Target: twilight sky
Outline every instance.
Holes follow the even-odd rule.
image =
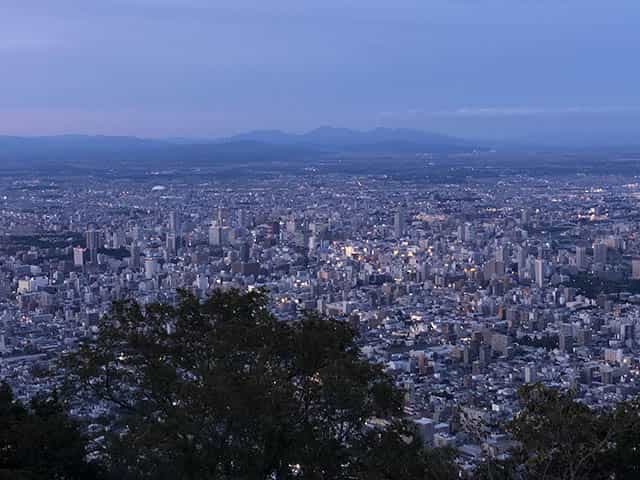
[[[301,131],[321,125],[367,128],[379,126],[416,128],[476,138],[541,140],[551,142],[640,142],[640,1],[634,0],[0,0],[0,134],[34,135],[68,133],[127,134],[145,136],[218,136],[249,129],[270,128]]]

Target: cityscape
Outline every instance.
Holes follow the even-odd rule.
[[[634,62],[640,42],[639,0],[394,0],[83,0],[0,0],[0,480],[640,480],[640,64]]]
[[[518,412],[517,388],[534,383],[575,391],[578,399],[593,408],[608,407],[637,395],[640,389],[640,243],[637,208],[640,186],[635,177],[574,174],[566,176],[503,175],[475,180],[472,175],[457,184],[401,179],[388,175],[341,175],[302,170],[300,174],[221,180],[212,174],[193,182],[191,176],[149,174],[134,181],[127,177],[3,176],[0,185],[2,217],[0,353],[0,376],[11,384],[17,397],[25,400],[56,386],[66,374],[47,375],[63,353],[96,336],[100,319],[110,311],[113,300],[132,299],[141,304],[176,303],[178,290],[187,290],[203,300],[215,289],[266,290],[271,311],[282,321],[292,321],[306,311],[345,321],[356,331],[362,356],[382,367],[405,392],[404,413],[419,429],[425,445],[456,448],[460,465],[471,471],[485,455],[507,455],[514,442],[500,427]],[[105,413],[107,404],[75,405],[75,413],[89,422]],[[475,422],[482,422],[482,436],[471,435]]]

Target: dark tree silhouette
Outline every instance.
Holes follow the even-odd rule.
[[[431,462],[413,431],[402,420],[402,394],[380,368],[361,358],[350,327],[343,323],[308,315],[296,322],[280,322],[267,310],[265,295],[260,292],[216,291],[204,304],[183,291],[178,306],[148,305],[144,309],[132,301],[115,304],[111,315],[104,319],[96,342],[88,343],[66,361],[75,390],[85,401],[106,400],[118,409],[118,420],[113,426],[105,454],[109,469],[120,478],[189,479],[412,479],[451,478],[456,469],[442,456]]]
[[[28,407],[15,400],[11,388],[4,382],[0,386],[0,479],[25,480],[79,480],[99,478],[99,470],[86,462],[86,442],[80,433],[79,426],[66,415],[55,393],[47,398],[35,398]]]
[[[519,391],[522,409],[506,427],[520,445],[506,461],[487,460],[474,473],[478,480],[491,479],[546,480],[608,479],[623,480],[639,478],[640,468],[640,403],[637,399],[621,403],[614,408],[594,410],[576,400],[572,391],[566,392],[536,384],[523,386]]]

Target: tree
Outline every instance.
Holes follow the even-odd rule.
[[[349,325],[308,314],[298,322],[280,322],[268,311],[266,297],[263,292],[216,291],[204,304],[184,291],[176,307],[158,304],[142,307],[134,302],[119,302],[103,321],[96,342],[87,343],[65,361],[75,390],[82,398],[109,402],[119,412],[104,454],[109,467],[119,478],[190,479],[289,479],[428,478],[429,463],[417,437],[402,420],[402,394],[380,368],[361,358]],[[402,454],[403,462],[396,462],[381,473],[380,458],[397,459]]]
[[[574,400],[572,393],[544,387],[540,384],[522,386],[519,393],[522,405],[522,409],[508,425],[508,430],[521,446],[514,454],[516,460],[500,466],[505,478],[558,479],[603,479],[612,478],[612,466],[610,461],[611,449],[617,434],[618,422],[614,422],[610,413],[606,411],[598,412]],[[509,466],[515,470],[509,472],[504,469]]]
[[[50,397],[39,397],[31,401],[29,408],[14,399],[12,391],[8,384],[3,382],[0,386],[0,479],[25,480],[78,480],[99,478],[99,471],[86,461],[86,442],[80,432],[78,425],[67,416],[54,392]]]

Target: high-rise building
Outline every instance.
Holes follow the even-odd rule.
[[[250,247],[248,243],[245,242],[241,244],[239,251],[239,256],[241,261],[244,262],[248,262],[250,258]]]
[[[576,265],[579,269],[583,269],[585,268],[587,264],[586,255],[586,248],[581,246],[576,246],[576,254],[575,259]]]
[[[605,264],[607,263],[607,252],[608,248],[606,244],[601,242],[599,242],[594,244],[593,248],[594,250],[594,263]]]
[[[94,228],[96,227],[90,226],[85,235],[86,237],[86,247],[89,254],[89,262],[93,264],[97,264],[97,258],[99,246],[99,232]]]
[[[168,227],[170,232],[178,235],[180,226],[179,225],[179,221],[177,212],[173,211],[172,210],[169,214],[169,223]]]
[[[219,246],[223,244],[222,237],[222,227],[214,224],[209,229],[209,244],[213,246]]]
[[[636,258],[632,259],[632,279],[636,280],[640,280],[640,258]]]
[[[473,225],[470,223],[466,223],[464,226],[464,240],[467,242],[473,242],[475,238],[475,233]]]
[[[165,247],[168,253],[173,254],[177,253],[177,237],[176,233],[168,233],[166,237]]]
[[[535,262],[535,281],[538,288],[543,288],[545,279],[544,274],[545,265],[543,260],[541,259],[536,259]]]
[[[246,212],[242,209],[238,209],[237,212],[237,226],[243,228],[247,226]]]
[[[141,252],[139,246],[135,242],[131,245],[130,252],[130,265],[132,269],[139,269],[141,265],[140,258]]]
[[[157,273],[158,267],[158,265],[157,260],[151,257],[146,257],[145,260],[144,264],[145,276],[146,279],[153,279]]]
[[[81,247],[74,247],[73,251],[74,265],[74,266],[79,267],[83,267],[84,265],[84,261],[85,249]]]
[[[569,353],[573,351],[573,337],[569,334],[562,331],[559,335],[559,350],[566,353]]]
[[[526,271],[527,263],[528,249],[524,246],[519,246],[517,252],[517,258],[519,278],[522,280]]]
[[[405,229],[405,212],[404,207],[400,207],[394,216],[394,234],[395,238],[399,239],[404,235]]]
[[[535,383],[537,380],[537,370],[535,366],[536,365],[531,364],[530,365],[526,365],[524,368],[524,379],[525,383]]]
[[[496,261],[505,264],[509,263],[509,258],[508,249],[506,245],[501,245],[496,248],[496,252],[495,257]]]

